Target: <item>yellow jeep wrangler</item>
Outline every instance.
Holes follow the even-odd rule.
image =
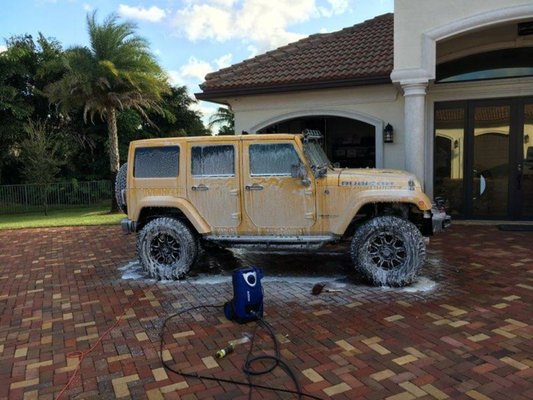
[[[185,277],[194,263],[201,245],[208,242],[230,247],[248,246],[267,249],[315,249],[327,243],[351,239],[351,254],[355,268],[376,284],[399,286],[411,283],[423,265],[425,257],[425,242],[423,238],[447,227],[450,221],[446,213],[434,207],[413,175],[402,171],[367,169],[343,169],[333,166],[320,145],[321,137],[318,131],[308,131],[301,135],[287,134],[168,138],[133,141],[130,145],[128,159],[119,172],[116,183],[117,200],[129,217],[121,221],[124,232],[138,232],[137,249],[141,263],[151,276],[164,279]]]

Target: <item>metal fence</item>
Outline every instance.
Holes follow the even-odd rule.
[[[110,181],[92,181],[84,182],[72,181],[74,182],[47,184],[49,185],[34,184],[4,185],[0,186],[0,214],[28,212],[44,210],[45,206],[48,209],[56,209],[70,207],[99,205],[109,203],[112,195],[113,195]]]

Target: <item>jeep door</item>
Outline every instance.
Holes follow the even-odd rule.
[[[190,143],[188,150],[189,169],[187,179],[187,191],[189,200],[216,233],[217,228],[235,228],[241,223],[241,211],[239,164],[239,151],[238,142],[234,141],[207,142]]]
[[[254,142],[243,140],[243,155],[244,209],[252,224],[260,228],[276,228],[272,231],[287,234],[301,233],[301,228],[309,228],[315,223],[316,217],[314,177],[310,175],[311,185],[303,186],[302,179],[291,176],[292,167],[301,163],[304,159],[293,142],[285,141],[268,141]],[[282,232],[277,228],[284,228]]]

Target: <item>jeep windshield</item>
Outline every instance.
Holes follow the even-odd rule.
[[[326,175],[328,167],[331,167],[331,163],[319,142],[316,140],[304,140],[304,152],[310,163],[314,173],[316,177],[318,177]]]

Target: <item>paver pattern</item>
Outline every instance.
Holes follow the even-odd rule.
[[[501,232],[491,226],[456,226],[430,241],[428,261],[422,275],[436,284],[431,291],[413,291],[371,287],[353,277],[339,277],[338,268],[350,262],[339,247],[332,254],[286,255],[266,255],[242,252],[203,256],[200,277],[178,282],[156,282],[141,278],[125,280],[121,268],[135,258],[134,236],[123,236],[115,226],[0,231],[0,399],[55,399],[74,372],[79,360],[70,353],[87,350],[126,311],[123,320],[83,359],[79,375],[61,398],[82,399],[246,399],[248,387],[182,378],[163,369],[159,356],[159,333],[163,318],[177,310],[200,304],[221,304],[232,297],[229,269],[253,263],[264,268],[265,316],[277,332],[283,358],[295,369],[305,391],[321,398],[406,400],[413,399],[533,399],[533,326],[533,233],[524,232]],[[215,352],[230,341],[254,330],[254,324],[239,325],[226,321],[220,308],[196,310],[171,323],[162,357],[186,371],[246,381],[241,371],[248,347],[244,344],[224,359],[215,359]],[[284,372],[277,370],[254,381],[280,387],[293,388]],[[314,279],[326,279],[327,287],[341,288],[341,292],[310,294]],[[266,391],[253,391],[253,398],[295,398]],[[270,342],[259,340],[258,350],[270,352]],[[331,268],[331,279],[327,273],[317,278],[314,274]]]

